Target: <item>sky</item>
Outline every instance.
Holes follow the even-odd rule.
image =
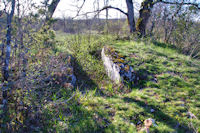
[[[77,6],[79,7],[82,5],[83,1],[84,0],[60,0],[60,3],[59,3],[53,16],[55,18],[72,18],[76,16],[77,14],[78,9]],[[84,14],[88,12],[92,12],[98,9],[97,7],[97,3],[96,2],[94,2],[98,0],[86,0],[86,1],[80,13],[78,13],[83,15],[75,18],[79,19],[83,19],[86,18],[86,16],[82,14]],[[121,9],[125,12],[127,12],[126,0],[108,0],[108,6],[110,5],[114,7],[117,7]],[[116,18],[126,18],[126,16],[118,11],[113,9],[109,9],[109,19]],[[135,9],[135,15],[136,17],[140,6],[140,4],[142,0],[133,0]],[[99,9],[101,9],[105,6],[104,1],[107,1],[105,0],[99,0]],[[106,11],[102,11],[100,14],[100,18],[106,18]],[[4,8],[3,0],[0,0],[0,10],[4,9]],[[40,5],[43,0],[32,0],[32,2],[34,2]],[[89,13],[87,17],[89,18],[93,17],[94,15],[94,13]],[[24,4],[29,0],[20,0],[25,2]],[[50,0],[51,3],[52,0]],[[27,5],[29,5],[28,3]],[[26,5],[25,7],[27,7]]]
[[[60,18],[67,17],[72,17],[76,16],[77,12],[77,1],[79,1],[78,4],[79,8],[83,1],[84,0],[61,0],[57,8],[53,17],[62,17]],[[121,9],[127,13],[126,0],[108,0],[109,2],[108,6],[109,5],[120,8]],[[80,13],[81,14],[83,14],[87,12],[91,12],[95,10],[94,8],[94,1],[98,1],[96,0],[86,0],[85,4],[82,9]],[[127,17],[125,16],[121,13],[120,12],[113,9],[109,9],[109,18],[123,18]],[[140,5],[143,0],[133,0],[135,11],[135,15],[137,18],[138,14],[138,11],[140,7]],[[104,1],[107,1],[105,0],[99,0],[100,5],[100,9],[104,7]],[[187,2],[191,2],[200,3],[200,0],[184,0]],[[103,11],[100,16],[100,18],[105,18],[105,11]],[[90,14],[89,18],[90,17],[91,17],[95,14]],[[36,1],[43,1],[41,0],[33,0]],[[84,16],[80,17],[78,18],[84,18],[82,17]],[[98,5],[96,4],[95,4],[96,7]]]
[[[80,7],[83,1],[84,0],[79,0],[79,2],[77,3],[78,0],[61,0],[53,16],[54,17],[59,17],[63,18],[64,17],[69,18],[67,17],[72,17],[76,16],[77,12],[77,4]],[[78,14],[83,14],[87,12],[91,12],[95,10],[94,4],[94,1],[96,0],[86,0],[86,1],[80,13]],[[121,9],[126,12],[127,11],[126,4],[125,0],[109,0],[109,4],[107,5],[113,5],[111,6],[117,7]],[[125,18],[125,16],[118,11],[117,11],[113,9],[109,9],[109,18]],[[137,14],[140,4],[142,0],[135,0],[134,4],[135,8],[135,10],[136,14]],[[102,7],[104,7],[104,0],[99,0],[100,6],[99,4],[101,10]],[[105,11],[104,11],[100,14],[100,18],[105,18]],[[95,14],[89,14],[88,17],[91,17]],[[81,16],[78,18],[83,18],[87,16]],[[96,4],[95,4],[96,7],[98,5]],[[36,1],[40,1],[42,0],[38,0]],[[97,10],[97,7],[96,8]]]
[[[82,4],[83,0],[60,0],[60,3],[59,3],[53,16],[55,18],[72,18],[75,16],[76,16],[78,8],[77,9],[77,5],[79,8]],[[86,0],[86,1],[80,13],[78,14],[84,14],[87,12],[91,12],[97,10],[97,4],[93,4],[98,0]],[[117,7],[121,9],[127,13],[126,0],[107,0],[109,1],[108,5],[110,5],[114,7]],[[109,9],[109,17],[110,19],[115,18],[126,18],[126,16],[118,11],[113,9]],[[134,3],[135,13],[136,18],[138,15],[138,11],[140,7],[140,5],[143,0],[133,0]],[[107,1],[105,0],[99,0],[100,5],[99,6],[100,9],[104,7],[104,1]],[[100,15],[100,18],[105,18],[105,11],[102,11]],[[82,19],[86,18],[86,16],[84,15],[81,16],[76,18],[78,19]],[[32,0],[37,3],[40,3],[45,0]],[[87,17],[90,18],[94,16],[94,13],[90,14]],[[200,1],[200,0],[191,0],[193,1]],[[1,2],[3,0],[0,0],[0,4]],[[0,7],[1,9],[1,5]]]

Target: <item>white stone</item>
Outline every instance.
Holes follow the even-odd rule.
[[[116,83],[119,83],[121,81],[120,76],[120,70],[119,66],[112,61],[110,57],[109,59],[108,55],[107,57],[105,53],[105,48],[103,48],[101,54],[104,65],[105,68],[108,75],[110,79]]]
[[[129,82],[133,82],[134,81],[136,77],[134,72],[133,67],[132,67],[129,65],[125,63],[120,63],[118,62],[114,63],[112,59],[111,55],[107,55],[105,54],[106,48],[105,46],[102,50],[101,54],[105,69],[109,78],[116,83],[123,82],[124,82],[124,78],[125,79]],[[125,68],[129,68],[128,70]],[[117,53],[116,54],[117,56]]]

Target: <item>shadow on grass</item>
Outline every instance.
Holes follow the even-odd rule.
[[[157,107],[153,105],[149,105],[142,101],[127,97],[125,97],[123,98],[124,102],[129,103],[133,103],[133,102],[140,106],[140,107],[144,109],[145,112],[143,113],[144,115],[152,112],[149,111],[152,109],[156,110],[154,111],[156,112],[153,112],[154,116],[153,120],[154,118],[155,120],[163,123],[174,129],[175,129],[180,132],[184,132],[191,131],[191,129],[186,125],[178,125],[180,124],[179,121],[176,120],[163,112]]]
[[[79,62],[75,59],[77,58],[72,59],[74,60],[74,65],[73,63],[74,69],[74,73],[77,79],[77,86],[80,87],[81,90],[85,91],[87,89],[95,89],[95,88],[99,89],[99,87],[90,77],[83,69]]]
[[[186,53],[180,48],[179,48],[176,46],[172,44],[168,44],[156,41],[152,41],[152,43],[156,46],[163,48],[167,48],[173,50],[175,50],[177,53],[186,55],[187,57],[188,55],[188,53]]]
[[[111,126],[111,121],[104,116],[108,115],[103,111],[105,110],[88,110],[88,108],[86,107],[77,100],[75,99],[74,99],[68,103],[68,105],[57,106],[57,110],[59,110],[59,114],[55,115],[56,113],[49,112],[49,115],[46,121],[49,123],[46,123],[47,129],[42,131],[49,132],[51,128],[51,126],[55,128],[52,131],[63,132],[80,132],[87,133],[100,132],[104,132],[105,128],[107,128],[110,124]],[[52,118],[52,114],[54,118],[60,118],[54,122],[50,121]],[[61,123],[65,123],[66,124],[61,124]]]
[[[163,53],[151,50],[150,51],[157,56],[159,56],[163,57],[168,58],[168,55],[167,55]]]
[[[151,42],[156,46],[158,46],[164,48],[168,48],[179,51],[177,47],[175,45],[169,44],[164,43],[156,41]]]
[[[142,68],[138,70],[134,73],[136,73],[136,77],[134,81],[134,83],[132,87],[139,89],[145,88],[147,85],[146,86],[147,82],[151,81],[156,82],[157,82],[155,78],[154,73],[152,73],[147,69],[142,69]],[[158,68],[154,68],[152,69],[158,70]]]

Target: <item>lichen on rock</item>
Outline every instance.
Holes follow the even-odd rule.
[[[135,79],[135,73],[132,66],[128,65],[129,64],[125,61],[125,57],[119,54],[111,47],[105,46],[102,50],[101,54],[105,69],[109,78],[116,83],[124,82],[133,82]]]
[[[106,48],[105,46],[102,50],[102,54],[101,52],[103,62],[104,64],[104,66],[106,70],[107,74],[111,80],[115,81],[115,83],[119,83],[120,81],[120,67],[112,61],[111,55],[110,57],[109,55],[107,46]],[[106,54],[107,52],[107,56]]]

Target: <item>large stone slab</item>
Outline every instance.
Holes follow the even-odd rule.
[[[106,50],[105,46],[102,50],[101,54],[105,69],[107,73],[107,74],[111,80],[117,82],[115,83],[119,83],[121,79],[120,76],[120,67],[112,61],[112,58],[105,54],[105,48]]]
[[[123,56],[118,54],[113,48],[105,46],[106,47],[103,47],[101,54],[103,63],[106,71],[109,78],[116,83],[125,82],[133,82],[135,79],[135,73],[132,66],[131,66],[126,62],[124,57]]]

